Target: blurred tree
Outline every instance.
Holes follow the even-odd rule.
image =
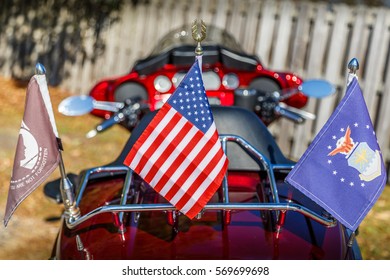
[[[81,53],[84,60],[88,59],[92,61],[99,55],[103,53],[105,47],[100,35],[105,27],[119,19],[119,12],[124,0],[88,0],[84,1],[72,0],[34,0],[30,1],[18,0],[1,0],[0,5],[0,47],[3,51],[0,55],[0,69],[6,67],[10,69],[13,78],[24,79],[30,76],[37,61],[43,63],[50,71],[48,78],[49,83],[57,86],[68,73],[63,73],[64,65],[67,61],[71,63],[75,61],[76,55]],[[93,41],[93,56],[88,57],[85,44],[86,39]]]

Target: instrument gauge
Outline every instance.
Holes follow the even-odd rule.
[[[218,90],[221,84],[221,81],[217,73],[216,73],[212,71],[207,71],[202,73],[204,74],[202,75],[204,84],[205,90]],[[173,76],[172,81],[173,83],[176,88],[178,87],[180,83],[183,79],[186,73],[180,72],[178,72]]]
[[[165,76],[161,75],[160,75],[156,77],[154,81],[154,86],[156,90],[162,93],[168,92],[170,89],[172,85],[172,84],[169,78]]]
[[[228,73],[223,76],[222,83],[226,89],[233,90],[237,88],[238,88],[239,84],[239,80],[237,75],[233,73]]]
[[[220,78],[217,73],[216,73],[212,71],[205,71],[207,72],[203,72],[203,78],[205,90],[217,90],[220,88],[221,82]]]
[[[179,72],[175,73],[175,74],[172,79],[172,81],[176,89],[178,87],[180,83],[183,79],[184,78],[186,73],[182,72]]]

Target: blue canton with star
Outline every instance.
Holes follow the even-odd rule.
[[[196,61],[191,68],[167,102],[168,103],[183,116],[204,133],[208,130],[213,122],[213,119],[210,111],[210,107],[203,84],[202,75],[199,67],[199,63]]]

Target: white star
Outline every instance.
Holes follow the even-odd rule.
[[[340,181],[343,182],[346,180],[343,178],[341,178]]]
[[[365,183],[361,183],[361,187],[365,187]]]
[[[332,137],[332,139],[336,139],[337,138],[334,134]]]
[[[349,185],[351,186],[354,186],[354,183],[352,182],[351,181]]]
[[[197,118],[195,118],[195,121],[198,122],[200,120]]]
[[[332,147],[329,145],[327,148],[330,150]]]
[[[190,112],[187,113],[189,117],[190,116],[193,114]]]
[[[369,125],[366,125],[366,128],[369,129]]]
[[[328,160],[327,163],[330,164],[333,162],[330,160]]]
[[[355,122],[354,125],[356,127],[358,127],[358,123]]]
[[[188,80],[193,81],[193,78],[192,77]]]
[[[176,104],[178,102],[175,100],[173,100],[173,103]]]
[[[183,99],[180,99],[179,102],[182,103],[183,103]]]
[[[343,132],[345,131],[344,128],[341,128],[340,131]]]
[[[337,175],[337,171],[335,169],[333,172],[333,175]]]

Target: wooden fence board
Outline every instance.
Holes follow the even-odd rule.
[[[312,29],[311,34],[309,34],[310,40],[307,52],[308,60],[304,74],[308,79],[322,77],[323,61],[324,61],[326,44],[327,35],[329,31],[329,26],[327,23],[327,4],[320,4],[322,5],[317,5],[313,11],[313,18],[315,18]],[[314,125],[316,121],[307,120],[304,124],[296,126],[294,141],[291,153],[291,157],[294,159],[299,159],[301,155],[302,155],[313,138]],[[314,99],[309,99],[308,103],[305,108],[306,111],[317,114],[316,110],[317,106],[318,100]]]
[[[221,28],[225,28],[225,27],[227,23],[227,17],[229,9],[229,4],[228,6],[225,0],[217,0],[216,5],[216,11],[215,15],[213,19],[213,24],[214,22],[215,26]]]
[[[247,5],[246,7],[246,11],[245,11],[247,15],[246,24],[243,32],[244,38],[242,42],[243,47],[246,52],[250,53],[254,53],[255,51],[255,47],[257,36],[257,31],[259,23],[259,19],[261,4],[262,3],[256,0],[250,0]]]
[[[387,27],[385,25],[386,16],[387,14],[385,10],[378,10],[376,14],[376,18],[373,27],[373,31],[372,38],[370,44],[370,51],[367,58],[367,66],[365,75],[364,94],[365,98],[370,114],[375,122],[375,108],[377,104],[378,100],[377,91],[381,81],[382,75],[379,73],[383,72],[384,65],[383,61],[385,60],[386,50],[389,46],[384,44],[386,35],[387,34],[385,31]]]
[[[346,79],[340,76],[342,69],[346,69],[346,65],[343,60],[343,56],[347,39],[347,21],[351,13],[347,6],[340,4],[334,15],[334,21],[332,31],[329,40],[329,50],[325,64],[326,69],[325,74],[325,78],[335,85],[339,85]],[[336,101],[336,95],[332,95],[321,100],[320,103],[321,108],[317,115],[315,134],[317,134],[334,110]]]
[[[261,12],[260,27],[258,36],[256,52],[259,56],[263,64],[268,67],[270,59],[271,50],[273,43],[272,39],[273,37],[273,33],[275,22],[275,15],[277,6],[275,1],[270,0],[266,0],[266,5],[265,3]]]

